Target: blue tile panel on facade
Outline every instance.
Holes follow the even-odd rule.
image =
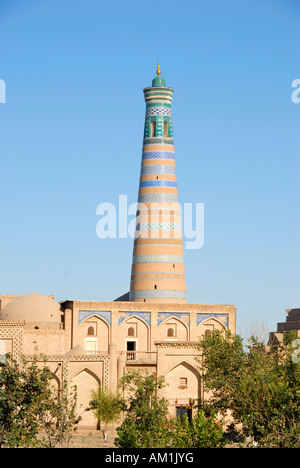
[[[141,166],[136,223],[136,229],[134,245],[129,300],[135,302],[157,302],[186,303],[186,292],[181,218],[178,197],[173,136],[171,106],[173,95],[173,89],[166,87],[165,80],[160,76],[160,72],[158,68],[157,76],[153,79],[151,87],[144,89],[146,108],[143,147]]]

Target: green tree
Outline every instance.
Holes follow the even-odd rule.
[[[115,440],[115,444],[119,447],[124,448],[156,448],[165,447],[168,445],[170,438],[168,427],[168,404],[167,400],[158,396],[158,391],[164,387],[164,378],[156,375],[145,375],[139,372],[131,371],[126,374],[121,380],[121,384],[123,391],[127,393],[127,399],[124,408],[125,416],[123,422],[117,429],[118,436]]]
[[[244,347],[241,337],[228,332],[224,335],[217,331],[207,336],[203,337],[199,343],[200,356],[198,360],[203,377],[205,389],[211,392],[211,397],[206,403],[214,410],[224,415],[229,409],[233,419],[233,427],[242,422],[242,431],[244,436],[251,436],[262,447],[300,447],[300,373],[299,364],[293,362],[292,355],[294,350],[292,346],[293,335],[287,335],[285,341],[269,349],[252,337],[248,346]]]
[[[39,438],[40,444],[46,448],[53,448],[57,446],[63,447],[69,444],[73,433],[77,430],[77,425],[81,419],[81,417],[77,415],[76,409],[77,405],[77,389],[74,385],[69,392],[67,382],[63,382],[62,387],[58,390],[51,385],[46,388],[46,393],[42,401],[36,406],[36,414],[39,422],[40,430],[43,436]]]
[[[65,388],[62,392],[54,391],[51,381],[53,376],[50,370],[46,365],[46,359],[35,356],[32,362],[28,362],[23,356],[18,363],[8,354],[5,361],[0,363],[0,447],[34,447],[41,446],[52,447],[58,443],[62,443],[69,434],[69,429],[75,425],[77,420],[70,409]],[[46,439],[40,436],[42,431],[46,435]]]
[[[108,389],[103,389],[99,384],[97,390],[91,390],[91,398],[90,405],[89,409],[92,409],[97,420],[100,425],[104,424],[106,426],[110,424],[116,423],[120,419],[124,405],[124,401],[122,397],[119,393],[111,391]],[[103,431],[104,438],[106,438],[106,431],[104,426]]]
[[[178,418],[170,422],[171,448],[219,448],[224,445],[223,434],[223,429],[221,423],[217,421],[214,414],[207,416],[202,409],[190,422],[187,415],[184,415],[182,420]]]

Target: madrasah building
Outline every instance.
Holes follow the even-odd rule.
[[[236,309],[234,305],[187,304],[181,219],[178,197],[171,110],[174,89],[167,87],[159,66],[151,87],[144,88],[146,109],[138,201],[138,209],[136,215],[136,235],[134,240],[130,288],[129,293],[112,302],[95,302],[71,300],[56,302],[53,296],[46,296],[36,293],[24,295],[0,295],[0,356],[10,352],[15,360],[23,354],[29,361],[36,352],[46,355],[47,364],[52,371],[58,389],[65,380],[71,386],[76,384],[78,396],[78,412],[82,415],[81,428],[97,429],[97,422],[91,411],[85,412],[91,398],[91,390],[99,387],[116,389],[121,378],[128,369],[142,370],[164,376],[166,384],[163,395],[169,402],[170,418],[190,410],[194,403],[203,398],[203,389],[196,361],[198,337],[216,330],[236,332]]]

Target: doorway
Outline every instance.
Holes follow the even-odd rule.
[[[126,344],[126,348],[127,354],[126,352],[127,358],[127,360],[135,360],[136,358],[136,341],[127,341]]]
[[[187,416],[190,423],[192,419],[192,409],[190,405],[182,405],[177,407],[176,408],[176,418],[180,417],[179,418],[183,421],[183,418],[186,413]]]

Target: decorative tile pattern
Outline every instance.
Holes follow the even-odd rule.
[[[178,195],[175,193],[148,193],[144,194],[139,194],[138,198],[138,202],[141,203],[155,203],[174,202],[178,202]]]
[[[149,138],[145,138],[143,144],[144,142],[144,145],[152,144],[156,144],[171,145],[173,146],[174,143],[173,138],[170,138],[166,139],[162,137],[153,137]]]
[[[177,299],[186,300],[186,292],[182,290],[163,290],[159,289],[161,290],[134,290],[130,291],[129,296],[129,300],[132,301],[135,299],[151,299],[155,298],[162,299]]]
[[[129,317],[135,316],[139,317],[145,321],[150,327],[151,325],[151,314],[150,312],[146,312],[122,311],[120,314],[118,321],[118,325],[120,325],[123,321]]]
[[[107,311],[87,310],[88,311],[79,310],[78,313],[78,324],[79,324],[86,318],[92,315],[96,315],[102,318],[111,326],[111,311]]]
[[[161,175],[159,174],[168,175],[176,175],[176,170],[175,166],[161,164],[161,165],[154,164],[152,165],[142,166],[141,171],[141,176],[146,175]]]
[[[12,355],[14,359],[19,360],[23,351],[23,329],[25,325],[25,322],[20,322],[0,321],[0,341],[1,339],[5,340],[8,339],[12,340]]]
[[[146,117],[150,116],[159,115],[171,116],[171,108],[161,107],[150,107],[148,106],[146,110]]]
[[[158,326],[165,320],[168,318],[173,317],[175,317],[179,319],[189,327],[190,325],[190,314],[188,313],[176,313],[170,312],[166,313],[160,312],[158,314]]]
[[[163,102],[158,102],[160,103],[147,103],[146,107],[147,109],[151,107],[157,107],[157,106],[161,107],[165,107],[170,109],[171,108],[171,104]]]
[[[143,152],[142,156],[142,160],[157,159],[166,159],[173,160],[175,159],[175,155],[174,152],[160,151],[149,151],[147,152]]]
[[[133,264],[144,263],[184,263],[184,259],[183,256],[179,255],[161,255],[158,254],[154,255],[145,255],[133,256]]]
[[[197,326],[199,326],[203,321],[208,319],[210,318],[214,318],[221,322],[222,323],[227,327],[228,327],[228,314],[213,314],[197,313]]]
[[[98,354],[85,354],[68,356],[64,354],[48,355],[46,357],[47,363],[52,361],[57,362],[61,362],[63,371],[62,380],[70,383],[70,377],[69,372],[70,362],[84,362],[88,368],[88,363],[93,362],[102,362],[104,367],[104,383],[101,377],[101,383],[103,386],[108,388],[109,384],[109,369],[110,357],[108,353]],[[34,359],[34,355],[26,355],[26,357],[29,361]],[[43,362],[43,357],[41,356],[37,356],[38,361]]]
[[[181,231],[181,224],[175,223],[138,223],[136,226],[136,231],[140,231],[157,230],[179,231]]]

